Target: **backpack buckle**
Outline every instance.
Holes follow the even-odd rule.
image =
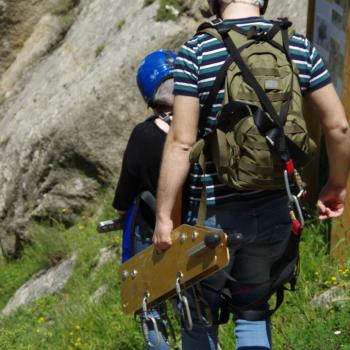
[[[292,26],[292,21],[291,23],[287,17],[282,17],[277,19],[280,24],[281,28],[283,29],[287,29]]]
[[[247,35],[247,39],[251,39],[260,40],[264,38],[267,33],[266,31],[260,28],[259,30],[256,26],[254,26],[248,31]]]
[[[209,21],[210,24],[215,27],[223,23],[223,20],[222,19],[217,17],[218,18],[212,19],[214,20]]]

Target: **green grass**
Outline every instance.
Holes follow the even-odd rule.
[[[118,252],[120,248],[120,234],[100,235],[95,232],[96,222],[115,216],[111,206],[111,195],[106,195],[104,201],[104,209],[98,217],[92,212],[84,214],[74,227],[66,229],[58,223],[53,225],[43,224],[33,224],[31,231],[35,239],[33,244],[26,247],[22,255],[17,261],[0,263],[0,308],[4,307],[13,294],[30,276],[43,268],[54,264],[74,251],[79,254],[74,273],[62,291],[56,295],[44,297],[29,307],[20,310],[10,317],[0,321],[0,349],[13,350],[61,350],[78,349],[99,350],[118,349],[122,350],[143,349],[143,342],[139,327],[132,317],[125,317],[120,310],[119,301],[119,282],[118,278],[119,258],[95,270],[98,252],[101,248],[113,245]],[[274,349],[281,350],[295,349],[324,350],[350,349],[350,300],[337,302],[329,308],[315,309],[309,304],[314,295],[326,290],[333,285],[349,284],[350,275],[344,271],[346,266],[339,267],[328,255],[323,225],[312,225],[305,231],[301,247],[302,253],[301,272],[296,292],[286,292],[285,302],[272,320],[273,330]],[[232,323],[222,326],[220,333],[222,350],[234,349],[234,338],[232,334]],[[100,286],[108,284],[108,290],[99,304],[90,303],[90,297]],[[337,336],[336,331],[342,332]]]
[[[118,276],[119,260],[108,263],[94,272],[99,250],[104,247],[113,245],[118,251],[120,243],[120,234],[102,235],[97,234],[95,230],[97,221],[113,217],[114,211],[108,207],[98,218],[93,219],[85,215],[73,228],[66,230],[61,224],[55,224],[52,228],[45,225],[35,225],[32,229],[35,233],[35,244],[27,247],[19,260],[0,264],[0,308],[4,307],[11,296],[31,275],[50,265],[55,261],[67,256],[75,250],[78,254],[78,260],[75,269],[74,274],[61,292],[57,295],[44,297],[31,306],[21,310],[0,323],[0,349],[12,350],[31,349],[138,349],[143,342],[137,325],[131,317],[127,318],[121,312],[119,305],[119,285]],[[100,286],[108,284],[108,291],[99,304],[90,303],[90,297]],[[130,334],[130,338],[123,335]]]

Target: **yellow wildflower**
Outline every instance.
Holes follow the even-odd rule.
[[[78,330],[80,330],[81,329],[79,324],[77,324],[75,328]],[[80,338],[79,337],[79,339],[80,339]]]
[[[62,208],[61,211],[63,214],[67,212],[69,210],[66,208]]]

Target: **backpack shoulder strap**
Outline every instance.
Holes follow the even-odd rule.
[[[214,37],[221,42],[223,42],[223,40],[219,32],[214,28],[204,28],[206,29],[202,29],[199,33],[198,31],[197,34],[207,34],[213,37]]]
[[[219,23],[219,19],[215,19],[214,21],[206,22],[202,23],[198,28],[196,34],[196,35],[201,34],[207,34],[213,37],[222,42],[223,42],[222,36],[220,34],[216,28],[217,23]]]
[[[223,42],[223,36],[228,32],[234,33],[236,43],[237,43],[238,47],[242,46],[247,40],[247,31],[244,30],[234,25],[225,25],[221,19],[218,18],[212,21],[202,23],[198,28],[196,34],[202,34],[204,33],[214,37],[221,42]]]

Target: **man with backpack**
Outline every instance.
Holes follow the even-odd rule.
[[[172,117],[172,110],[174,98],[173,93],[174,82],[173,75],[176,54],[170,50],[158,50],[147,55],[140,64],[137,74],[137,81],[139,89],[147,105],[153,109],[153,116],[136,125],[130,136],[123,158],[122,167],[113,202],[113,206],[118,212],[119,216],[124,217],[124,225],[123,246],[130,256],[125,256],[125,252],[123,252],[124,261],[149,246],[152,242],[152,238],[155,222],[155,198],[163,147]],[[164,306],[150,310],[147,316],[148,320],[142,319],[145,342],[148,349],[168,350],[169,346],[167,342],[168,335],[166,327],[168,322]],[[156,334],[153,322],[157,322],[157,327],[160,333]]]
[[[227,311],[234,313],[237,349],[271,349],[271,342],[269,318],[274,310],[269,310],[267,301],[273,292],[277,291],[277,308],[283,299],[283,284],[287,282],[294,284],[294,270],[297,259],[298,240],[304,223],[302,201],[305,194],[304,185],[297,170],[303,167],[314,152],[315,146],[307,133],[302,107],[302,98],[309,102],[313,111],[313,117],[318,119],[323,127],[330,163],[329,178],[318,199],[319,219],[338,217],[343,213],[346,193],[346,185],[350,162],[350,131],[342,105],[336,93],[329,74],[315,47],[303,35],[295,34],[288,20],[270,21],[262,17],[268,4],[268,0],[209,0],[209,4],[217,19],[200,27],[198,33],[183,45],[176,60],[174,119],[165,145],[157,197],[157,218],[153,241],[158,250],[167,250],[172,244],[171,234],[173,227],[171,213],[176,197],[189,173],[187,222],[191,224],[199,223],[231,233],[237,231],[243,234],[245,240],[225,271],[221,271],[201,283],[203,296],[210,308],[214,322],[210,324],[196,313],[196,296],[190,292],[193,330],[182,329],[183,350],[216,350],[218,345],[218,325],[228,319]]]

